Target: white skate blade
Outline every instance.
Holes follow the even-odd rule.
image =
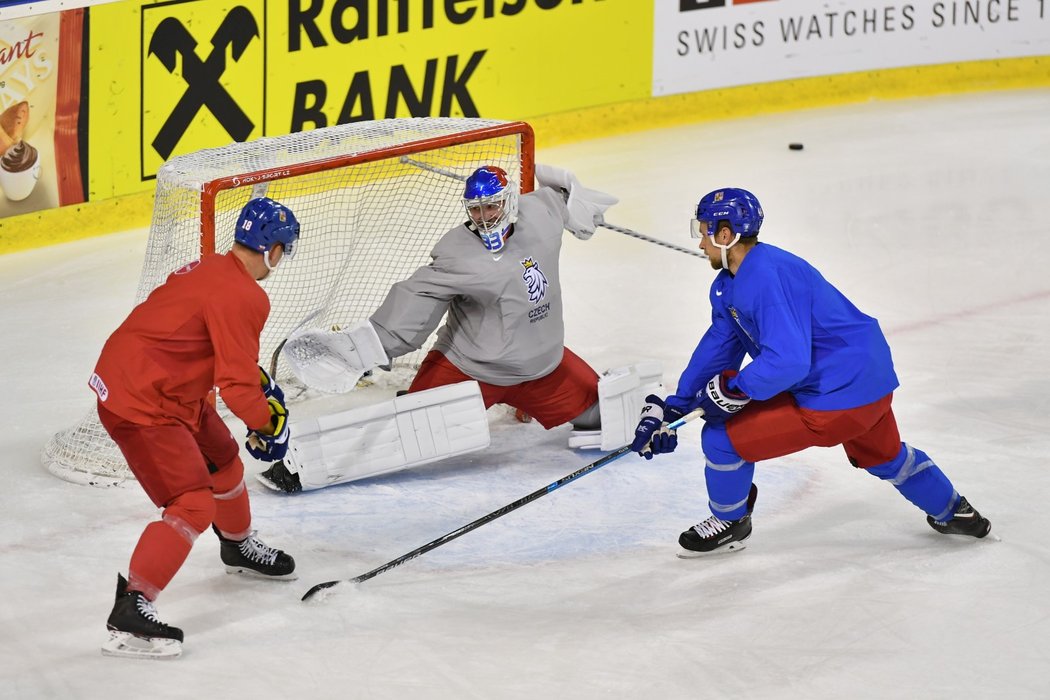
[[[279,576],[269,575],[263,574],[247,567],[225,565],[226,574],[241,574],[247,577],[267,580],[282,581],[292,581],[298,579],[298,574],[294,571],[288,574]]]
[[[271,490],[279,492],[284,492],[278,486],[268,479],[263,476],[262,473],[256,473],[255,476],[258,481]]]
[[[716,556],[742,550],[746,548],[746,540],[735,541],[711,551],[705,552],[690,550],[683,548],[677,553],[677,557],[683,559],[692,559]]]
[[[110,630],[108,638],[101,647],[102,654],[108,656],[149,660],[168,660],[180,657],[182,650],[182,644],[179,640],[164,638],[148,638],[138,637],[127,632],[116,631]]]
[[[272,481],[265,477],[262,472],[260,472],[255,474],[256,479],[265,486],[269,489],[279,493],[286,493],[285,491]]]

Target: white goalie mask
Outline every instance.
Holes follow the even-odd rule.
[[[467,227],[476,232],[487,250],[494,254],[498,254],[504,246],[510,227],[517,220],[518,200],[518,190],[516,185],[503,169],[495,166],[484,166],[476,170],[466,181],[463,201],[468,217]]]

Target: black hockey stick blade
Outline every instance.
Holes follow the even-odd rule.
[[[629,444],[616,450],[564,477],[543,487],[472,522],[446,534],[383,565],[351,579],[329,581],[318,584],[309,589],[302,597],[303,602],[309,601],[320,592],[334,587],[342,583],[360,583],[398,566],[459,537],[479,527],[546,495],[551,492],[588,474],[631,452]],[[667,428],[676,429],[688,422],[703,415],[702,409],[697,409],[669,424]]]

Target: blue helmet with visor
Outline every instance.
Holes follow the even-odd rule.
[[[463,202],[469,218],[466,226],[478,235],[486,249],[497,255],[503,248],[511,226],[517,220],[518,200],[518,190],[516,184],[501,167],[487,165],[477,169],[467,178],[464,189]]]

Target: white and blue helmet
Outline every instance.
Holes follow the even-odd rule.
[[[495,254],[502,250],[511,226],[517,220],[518,200],[518,191],[515,183],[501,167],[489,165],[478,168],[467,178],[464,191],[463,200],[468,216],[467,226],[478,235],[487,250]],[[498,215],[488,220],[477,211],[488,205],[498,205]]]

